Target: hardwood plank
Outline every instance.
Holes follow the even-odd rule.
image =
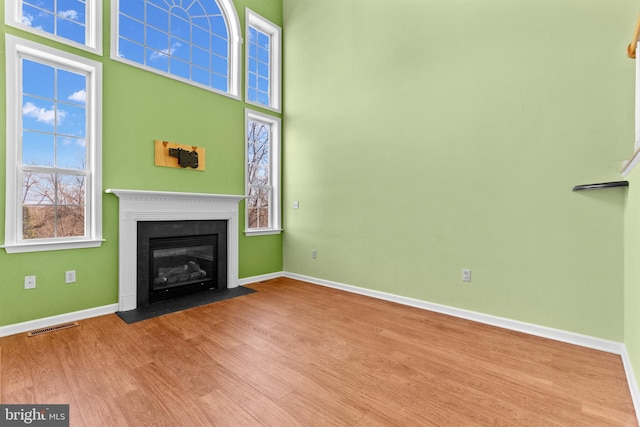
[[[614,355],[293,280],[280,278],[250,285],[256,293],[128,325],[113,314],[83,321],[78,327],[29,338],[24,334],[0,338],[0,402],[5,403],[69,403],[72,426],[211,425],[234,426],[240,425],[289,426],[329,425],[334,426],[444,425],[485,426],[567,426],[571,425],[638,426],[620,356]]]

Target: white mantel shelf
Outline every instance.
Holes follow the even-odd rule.
[[[137,306],[137,221],[223,220],[228,222],[227,230],[228,246],[227,251],[228,271],[227,284],[228,288],[237,287],[239,283],[238,274],[238,268],[239,202],[247,197],[243,195],[236,195],[197,193],[152,191],[124,189],[106,189],[106,193],[113,194],[119,198],[119,311],[134,310]]]
[[[149,200],[158,199],[165,199],[170,198],[176,200],[202,200],[221,201],[226,200],[239,202],[247,197],[243,195],[216,194],[202,193],[176,192],[153,191],[124,189],[106,189],[105,193],[115,194],[118,198],[141,199]]]

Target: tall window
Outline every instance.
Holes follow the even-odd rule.
[[[5,20],[6,24],[68,44],[99,54],[102,54],[102,0],[5,0]]]
[[[249,110],[246,110],[246,173],[247,193],[248,197],[246,203],[246,234],[267,234],[280,232],[280,119]]]
[[[232,0],[112,0],[114,10],[112,21],[114,26],[112,44],[112,58],[136,66],[192,84],[238,98],[239,94],[240,27]]]
[[[101,64],[90,60],[11,36],[6,34],[7,76],[7,172],[5,249],[9,252],[18,252],[98,246],[101,240],[101,173],[100,169],[101,125],[100,111],[101,95]]]
[[[247,102],[280,112],[281,96],[280,92],[281,84],[281,31],[280,27],[267,20],[249,9],[246,9],[247,28],[246,65],[246,96]]]

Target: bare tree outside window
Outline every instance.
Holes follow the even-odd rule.
[[[257,120],[249,120],[247,124],[247,155],[248,197],[247,201],[248,221],[247,228],[252,229],[269,228],[271,225],[271,206],[272,190],[270,172],[271,167],[270,156],[271,134],[271,125]]]

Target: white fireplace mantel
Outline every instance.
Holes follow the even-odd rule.
[[[104,192],[116,195],[119,199],[119,311],[131,310],[137,308],[137,221],[205,220],[228,220],[227,236],[228,240],[228,251],[227,255],[228,267],[227,287],[233,288],[238,286],[238,266],[239,202],[246,197],[242,195],[228,195],[197,193],[169,192],[120,189],[108,189]]]

